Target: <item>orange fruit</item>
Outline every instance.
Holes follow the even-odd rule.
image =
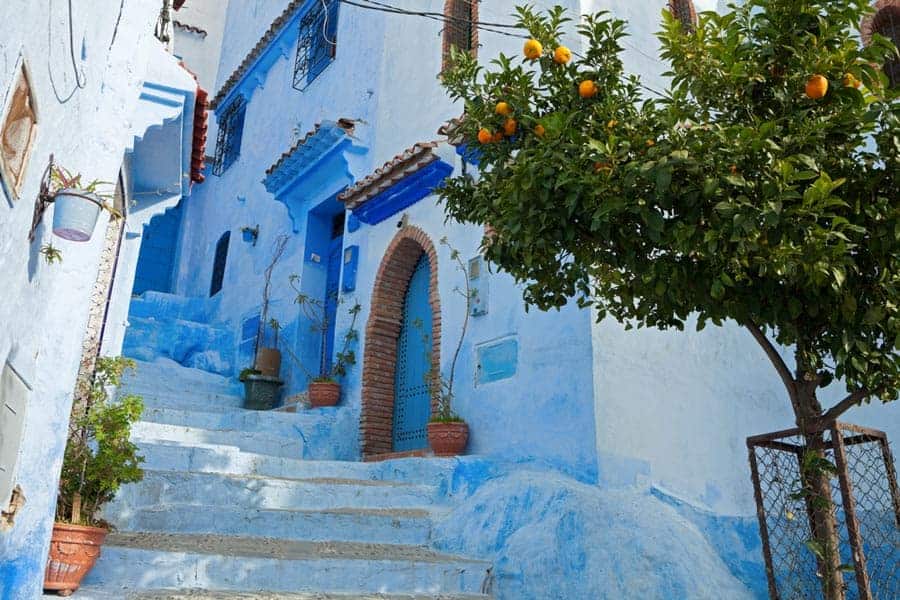
[[[512,111],[510,105],[506,102],[501,101],[497,103],[495,109],[495,113],[502,116],[508,116]]]
[[[829,85],[827,78],[819,74],[815,74],[808,79],[805,88],[805,92],[808,98],[815,100],[823,98],[827,93]]]
[[[567,64],[571,60],[572,56],[571,50],[564,46],[560,46],[555,49],[553,60],[558,64]]]
[[[594,97],[599,92],[598,88],[595,82],[591,80],[583,80],[579,85],[579,94],[581,98],[588,99]]]
[[[492,135],[490,131],[484,128],[479,130],[477,138],[481,144],[489,144],[492,140]]]
[[[845,87],[853,87],[858,89],[861,85],[861,81],[856,78],[852,73],[846,73],[843,77],[842,82]]]
[[[539,124],[535,126],[534,131],[535,135],[539,137],[543,137],[545,135],[546,131],[544,127],[540,124]]]
[[[614,119],[611,119],[607,124],[607,128],[611,129],[618,125],[618,121]]]
[[[508,118],[503,125],[503,129],[506,136],[512,136],[516,133],[517,129],[517,120],[510,118]]]
[[[652,139],[648,139],[646,142],[647,147],[651,147],[655,146],[655,141]]]
[[[524,43],[523,53],[525,57],[530,60],[536,60],[543,54],[543,48],[540,42],[534,39],[530,39]]]
[[[735,175],[738,173],[738,169],[737,165],[733,165],[735,164],[731,165],[729,169],[731,174],[734,175]]]
[[[595,172],[608,171],[612,171],[612,166],[607,162],[595,162],[594,166]]]
[[[497,143],[497,142],[501,142],[503,139],[504,135],[502,131],[498,131],[493,134],[491,141]]]

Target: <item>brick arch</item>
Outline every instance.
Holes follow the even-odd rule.
[[[389,244],[377,273],[370,304],[371,308],[365,331],[365,347],[363,357],[362,392],[360,426],[361,449],[364,459],[393,452],[393,408],[397,345],[402,323],[404,302],[409,283],[416,265],[424,252],[428,256],[430,265],[429,300],[432,313],[432,364],[440,365],[441,315],[438,282],[438,256],[434,245],[426,233],[416,226],[404,226]],[[432,409],[435,409],[436,400],[432,399]]]
[[[698,22],[698,16],[694,4],[692,0],[670,0],[668,3],[668,8],[670,12],[675,18],[679,20],[687,31],[693,31]]]
[[[866,16],[860,24],[860,32],[863,43],[867,45],[871,43],[873,33],[882,25],[881,20],[885,20],[890,16],[896,15],[900,16],[900,0],[879,0],[873,4],[873,12]]]

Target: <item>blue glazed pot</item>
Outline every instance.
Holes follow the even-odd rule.
[[[70,241],[83,242],[88,241],[91,237],[99,215],[100,207],[98,203],[93,202],[85,197],[90,195],[80,190],[74,189],[65,189],[58,192],[55,196],[54,202],[53,233],[59,237]]]

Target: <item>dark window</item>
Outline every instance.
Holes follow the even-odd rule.
[[[895,46],[900,50],[900,6],[890,5],[881,9],[876,13],[872,22],[872,31],[894,42]],[[895,54],[887,59],[884,65],[884,70],[889,80],[891,87],[895,87],[900,86],[900,58]]]
[[[697,24],[697,14],[692,0],[669,0],[669,9],[673,16],[682,23],[685,31],[693,32]]]
[[[455,47],[459,50],[475,54],[477,47],[477,30],[476,25],[478,17],[478,0],[447,0],[444,9],[443,50],[443,69],[449,68],[450,52],[451,47]]]
[[[240,154],[242,136],[245,115],[246,103],[243,97],[240,96],[233,100],[223,112],[219,122],[215,161],[213,171],[215,175],[220,175],[232,165]]]
[[[338,14],[339,0],[316,0],[313,5],[303,16],[300,21],[300,29],[293,81],[293,88],[302,91],[329,65],[336,55]]]
[[[210,296],[214,295],[222,289],[227,259],[228,250],[230,238],[230,231],[223,234],[217,243],[216,248],[211,282],[210,287]]]

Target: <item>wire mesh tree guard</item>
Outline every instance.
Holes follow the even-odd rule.
[[[848,600],[895,600],[900,598],[900,492],[890,447],[884,432],[835,421],[824,425],[818,431],[824,438],[824,454],[813,454],[798,428],[749,437],[747,443],[770,596],[772,600],[804,600],[823,597],[823,568],[828,562],[814,536],[813,502],[824,501],[810,495],[803,481],[812,463],[828,471],[831,484],[830,506],[838,529],[838,547],[843,595]]]

